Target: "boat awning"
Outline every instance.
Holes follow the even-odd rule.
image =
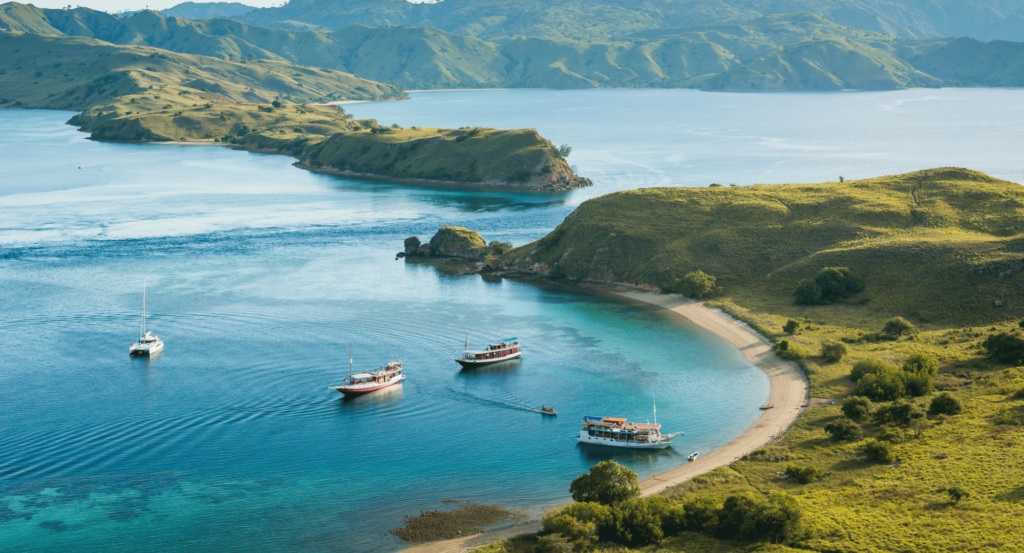
[[[603,419],[604,422],[621,423],[627,422],[625,418],[613,418],[607,417]]]
[[[662,426],[661,425],[651,424],[635,424],[634,427],[640,430],[653,430],[658,429]]]
[[[584,421],[603,421],[603,417],[588,416],[584,416]]]
[[[352,375],[351,379],[355,379],[372,378],[376,376],[376,375],[372,373],[361,373],[353,375]]]

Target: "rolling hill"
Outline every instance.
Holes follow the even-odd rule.
[[[507,264],[576,278],[665,286],[689,272],[699,270],[717,277],[729,296],[746,299],[744,304],[775,313],[806,317],[805,308],[794,305],[793,294],[798,282],[825,267],[846,266],[864,278],[867,290],[850,300],[846,310],[865,318],[909,317],[919,324],[926,322],[963,323],[1020,318],[1024,300],[1024,288],[1017,283],[1024,263],[1024,191],[1020,186],[969,170],[948,168],[842,183],[730,187],[641,189],[611,194],[585,202],[547,237],[507,253]]]

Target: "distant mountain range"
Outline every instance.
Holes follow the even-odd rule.
[[[291,0],[282,7],[258,9],[238,17],[242,21],[253,25],[297,29],[338,31],[354,24],[373,26],[429,26],[457,34],[489,39],[516,37],[537,37],[588,40],[655,28],[700,26],[742,22],[773,14],[809,12],[840,24],[906,38],[925,38],[931,36],[967,36],[983,40],[999,39],[1024,41],[1024,0],[608,0],[449,0],[428,4],[415,4],[402,0]]]
[[[868,89],[873,90],[945,86],[1024,86],[1024,44],[1003,41],[983,42],[967,38],[904,39],[834,23],[810,13],[765,16],[736,25],[712,25],[641,30],[627,35],[582,41],[547,37],[511,38],[492,42],[427,27],[369,27],[355,24],[337,32],[301,31],[252,26],[229,19],[184,19],[147,11],[122,19],[90,9],[50,10],[11,2],[0,6],[0,28],[35,33],[91,37],[116,44],[150,46],[177,52],[210,56],[228,60],[267,59],[338,70],[408,89],[504,87],[579,88],[610,87],[682,87],[735,91]]]
[[[167,9],[155,11],[164,15],[189,19],[204,19],[222,17],[232,17],[239,16],[257,8],[236,2],[207,2],[203,3],[189,2],[184,2]],[[116,12],[116,16],[122,18],[131,17],[143,10],[130,11]]]

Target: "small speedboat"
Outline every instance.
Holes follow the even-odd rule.
[[[688,461],[693,461],[698,457],[699,453],[700,452],[694,452],[688,456]]]
[[[759,406],[760,411],[761,410],[766,410],[771,409],[775,406],[772,404],[763,404]]]
[[[539,410],[543,415],[550,416],[557,416],[557,413],[553,408],[545,406],[541,406],[543,407]]]

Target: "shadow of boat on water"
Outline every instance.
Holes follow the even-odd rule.
[[[627,461],[632,465],[651,466],[665,460],[679,461],[686,457],[671,446],[664,449],[632,449],[577,442],[577,449],[582,459],[591,465],[602,461],[613,460],[618,462]]]

